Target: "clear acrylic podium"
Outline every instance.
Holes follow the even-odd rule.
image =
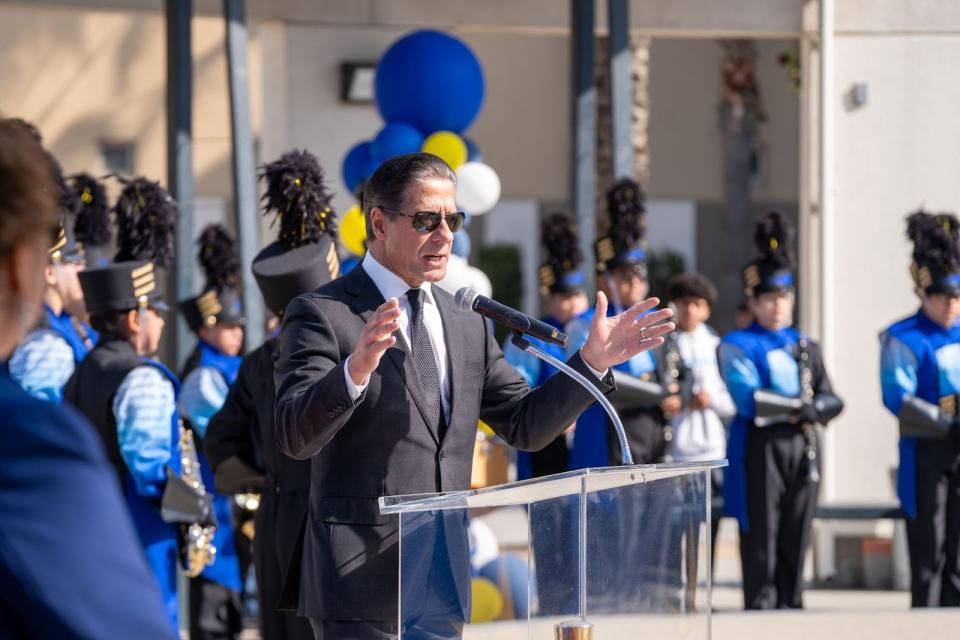
[[[711,567],[711,473],[727,461],[647,465],[588,469],[471,491],[380,498],[381,512],[399,515],[399,626],[401,639],[425,638],[572,639],[668,638],[672,640],[710,638]],[[499,554],[484,543],[478,523],[497,521]]]

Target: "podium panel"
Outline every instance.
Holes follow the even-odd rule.
[[[649,638],[653,634],[678,639],[709,638],[711,592],[710,473],[726,461],[689,464],[647,465],[583,470],[473,491],[381,498],[381,512],[399,514],[399,626],[401,638]],[[495,523],[501,539],[493,540],[490,523]]]

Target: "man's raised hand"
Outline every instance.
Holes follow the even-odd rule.
[[[383,355],[387,349],[395,344],[397,338],[392,334],[399,329],[400,306],[397,298],[390,298],[375,311],[364,327],[357,345],[350,357],[347,368],[351,379],[357,386],[366,384],[369,376],[377,367]]]
[[[607,317],[607,300],[604,292],[597,292],[595,312],[587,340],[581,351],[582,359],[593,369],[603,372],[611,367],[626,361],[640,353],[660,346],[664,341],[663,336],[675,329],[675,325],[668,321],[673,315],[672,309],[662,309],[649,313],[645,313],[658,306],[660,299],[650,298],[634,305],[617,316]]]

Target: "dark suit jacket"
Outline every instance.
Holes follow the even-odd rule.
[[[279,357],[275,371],[277,386],[276,423],[280,449],[294,458],[313,458],[309,508],[304,536],[299,599],[300,614],[323,619],[397,620],[397,517],[380,515],[379,496],[462,490],[468,488],[478,419],[484,419],[507,443],[524,450],[537,450],[547,445],[594,400],[587,391],[561,374],[532,391],[505,358],[482,316],[458,308],[450,295],[436,287],[432,288],[441,315],[448,354],[451,402],[449,424],[442,442],[424,418],[428,413],[413,360],[403,337],[388,350],[361,397],[354,403],[349,396],[342,364],[355,348],[365,323],[384,299],[362,267],[292,302],[285,312]],[[590,378],[594,377],[578,355],[569,363]],[[608,392],[614,387],[610,375],[597,386]]]

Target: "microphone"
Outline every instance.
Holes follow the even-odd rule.
[[[456,305],[463,310],[472,310],[494,321],[507,327],[516,333],[530,336],[549,343],[565,346],[569,337],[548,324],[477,293],[472,287],[465,287],[458,290],[455,296]]]

